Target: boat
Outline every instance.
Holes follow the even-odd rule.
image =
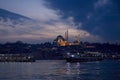
[[[65,59],[66,59],[67,62],[82,62],[95,61],[100,61],[104,59],[102,54],[98,52],[68,52]]]

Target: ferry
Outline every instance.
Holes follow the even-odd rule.
[[[67,62],[82,62],[95,61],[100,61],[104,59],[102,54],[98,52],[68,52],[65,59],[66,59]]]

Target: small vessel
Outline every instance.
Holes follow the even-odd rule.
[[[98,52],[70,52],[72,53],[68,52],[65,59],[66,59],[67,62],[82,62],[95,61],[100,61],[104,59],[102,54]]]

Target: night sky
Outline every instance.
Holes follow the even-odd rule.
[[[0,8],[8,10],[12,12],[20,14],[31,18],[38,21],[40,23],[36,23],[30,27],[26,27],[29,25],[23,27],[19,29],[17,29],[18,25],[14,30],[15,31],[10,31],[6,28],[4,28],[1,24],[0,26],[0,30],[3,29],[9,33],[11,33],[5,37],[3,37],[4,35],[4,33],[2,33],[0,42],[9,41],[14,41],[19,40],[27,42],[37,43],[46,41],[50,41],[54,40],[55,37],[60,34],[64,36],[64,32],[68,29],[69,30],[70,40],[72,41],[77,34],[80,34],[81,40],[85,41],[94,42],[120,42],[120,0],[0,0]],[[21,32],[24,34],[19,34],[16,32],[20,32],[24,27],[26,28]],[[26,31],[29,31],[29,33],[26,33]]]

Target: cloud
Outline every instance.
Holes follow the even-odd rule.
[[[108,1],[110,0],[96,0],[98,1],[94,3],[94,8],[96,9],[102,7],[103,7],[110,2]]]
[[[6,9],[10,10],[8,9],[15,11],[24,15],[30,16],[32,18],[37,20],[38,21],[34,22],[24,20],[24,24],[22,23],[18,23],[14,25],[13,22],[15,21],[8,19],[5,23],[3,18],[3,21],[1,18],[0,23],[0,34],[1,38],[0,41],[3,42],[10,41],[15,42],[13,41],[21,40],[25,42],[39,43],[42,42],[49,41],[53,41],[56,37],[58,35],[63,35],[63,37],[65,32],[68,28],[69,32],[69,36],[70,40],[73,40],[76,35],[80,34],[80,37],[84,40],[90,40],[88,41],[99,40],[100,38],[100,37],[96,35],[94,35],[90,33],[85,30],[79,29],[78,31],[77,27],[79,26],[82,27],[83,22],[79,22],[79,23],[77,26],[74,20],[74,17],[70,16],[68,18],[64,19],[62,18],[63,16],[64,15],[60,14],[59,10],[55,10],[47,6],[45,0],[39,0],[40,4],[38,7],[38,4],[35,2],[33,2],[37,4],[31,7],[30,6],[28,11],[27,8],[24,9],[27,10],[25,12],[23,8],[21,4],[21,6],[23,10],[15,10],[8,8]],[[23,0],[25,6],[26,3],[26,8],[27,7],[30,5],[27,6],[26,1],[29,1],[27,0]],[[34,7],[37,9],[35,10],[34,11],[32,7]],[[20,0],[19,0],[19,1],[23,2]],[[32,2],[34,1],[32,0],[31,0]],[[34,0],[37,1],[39,1],[38,0]],[[29,12],[32,11],[31,13]],[[10,27],[13,26],[15,27]]]
[[[58,13],[60,11],[56,11],[52,9],[49,9],[49,6],[47,6],[48,3],[44,0],[0,0],[0,8],[2,8],[16,13],[21,14],[25,16],[27,16],[31,18],[43,21],[49,20],[48,21],[52,19],[53,20],[58,20],[60,16]]]

